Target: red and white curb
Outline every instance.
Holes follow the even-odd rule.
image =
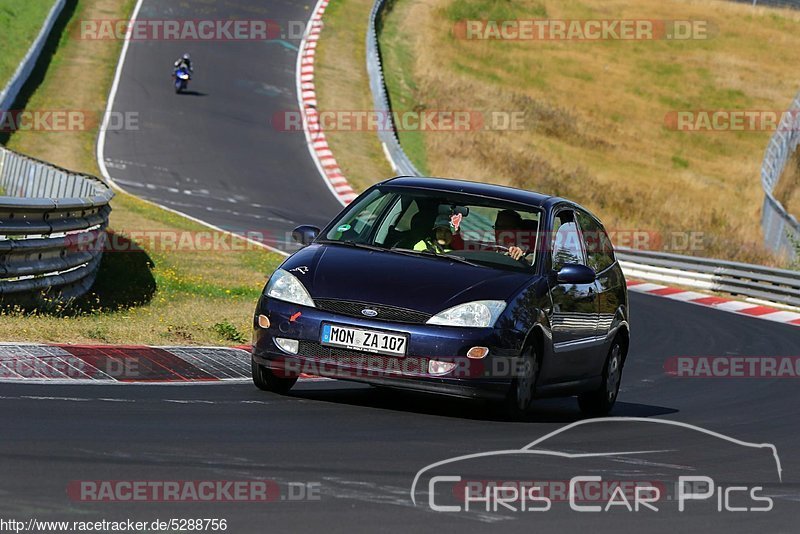
[[[319,0],[311,16],[299,49],[296,72],[297,78],[297,90],[299,105],[303,119],[304,132],[310,153],[323,179],[336,198],[344,205],[349,204],[357,195],[343,174],[328,144],[325,134],[320,125],[314,78],[314,69],[317,47],[323,27],[322,18],[330,0]]]
[[[249,347],[163,347],[141,346],[13,344],[0,344],[0,382],[90,383],[95,384],[187,384],[233,382],[249,382],[251,378],[251,359]],[[301,379],[313,379],[308,375],[301,375]]]
[[[237,382],[251,381],[251,356],[249,347],[176,347],[46,344],[24,344],[0,343],[0,382],[17,382],[107,384],[185,384]],[[718,310],[800,327],[800,313],[759,304],[731,299],[648,282],[630,280],[627,284],[630,291],[712,308]],[[300,378],[304,380],[328,380],[303,373]]]
[[[648,282],[629,280],[627,284],[629,290],[679,301],[703,306],[737,314],[791,325],[800,326],[800,313],[745,301],[737,300]]]

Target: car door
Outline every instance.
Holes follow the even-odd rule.
[[[592,376],[593,363],[592,358],[597,342],[598,303],[595,282],[583,284],[558,283],[555,276],[550,276],[550,290],[552,307],[550,320],[551,324],[557,373],[561,381],[572,380]],[[583,241],[575,214],[572,208],[560,208],[553,216],[551,244],[551,268],[556,272],[566,264],[587,264]]]
[[[607,233],[600,222],[589,214],[577,209],[576,213],[582,237],[587,259],[587,265],[595,270],[597,277],[595,281],[598,306],[597,337],[602,344],[592,357],[594,374],[599,375],[603,368],[611,340],[609,335],[617,311],[623,303],[619,302],[620,287],[624,282],[618,269],[614,269],[615,259],[612,245]]]

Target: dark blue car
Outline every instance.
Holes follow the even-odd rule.
[[[453,396],[502,400],[513,414],[525,413],[534,397],[578,395],[580,409],[590,415],[607,414],[616,400],[629,344],[629,315],[626,283],[603,225],[590,212],[568,200],[502,186],[445,179],[400,177],[379,183],[362,194],[324,229],[304,225],[294,230],[294,239],[306,246],[287,259],[269,280],[254,312],[253,381],[261,389],[285,394],[303,373]]]

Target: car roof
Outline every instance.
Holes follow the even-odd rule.
[[[563,199],[531,191],[511,187],[472,181],[443,178],[408,176],[400,176],[385,181],[378,185],[388,185],[430,190],[462,193],[515,202],[537,207],[548,207],[563,201]]]

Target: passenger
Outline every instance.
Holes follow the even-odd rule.
[[[419,241],[412,249],[416,251],[427,251],[442,254],[452,252],[452,246],[454,234],[458,231],[453,222],[453,216],[445,214],[440,214],[436,219],[433,228],[433,234]]]

